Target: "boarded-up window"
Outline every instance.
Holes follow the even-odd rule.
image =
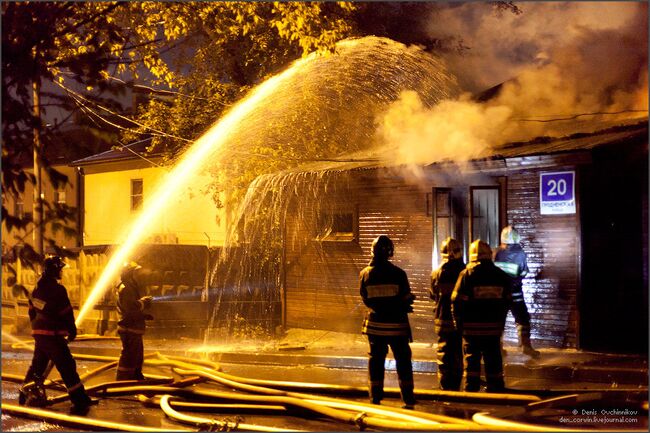
[[[134,211],[138,210],[141,206],[143,201],[143,179],[131,179],[131,210]]]

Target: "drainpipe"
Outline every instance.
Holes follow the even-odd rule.
[[[44,251],[43,246],[43,232],[42,221],[43,217],[42,192],[41,162],[42,148],[40,137],[40,78],[36,77],[33,81],[33,115],[36,122],[33,129],[33,167],[35,179],[33,194],[33,222],[34,226],[33,233],[33,245],[35,250],[39,255],[43,255]]]
[[[85,173],[83,167],[77,167],[77,223],[78,227],[77,238],[77,246],[83,248],[85,245],[84,232],[85,234]]]

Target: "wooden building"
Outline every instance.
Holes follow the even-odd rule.
[[[519,231],[531,271],[524,281],[525,299],[532,317],[532,335],[536,346],[629,352],[647,352],[648,330],[648,125],[647,118],[588,133],[579,133],[560,138],[544,138],[505,145],[479,159],[460,165],[442,161],[420,168],[417,176],[404,167],[390,167],[378,164],[343,164],[310,177],[304,173],[289,206],[285,219],[280,323],[287,327],[359,332],[365,310],[358,293],[358,272],[369,262],[371,240],[383,233],[394,239],[396,250],[394,262],[406,270],[417,298],[411,320],[415,341],[433,341],[432,304],[428,297],[429,275],[439,261],[438,246],[445,237],[452,235],[467,245],[478,237],[497,247],[501,228],[510,223]],[[508,342],[517,341],[511,314],[505,331]]]

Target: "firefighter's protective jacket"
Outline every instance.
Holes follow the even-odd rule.
[[[364,303],[369,309],[363,324],[362,333],[371,335],[386,336],[405,336],[411,339],[411,331],[408,319],[408,312],[412,311],[411,305],[415,297],[411,292],[410,287],[406,273],[400,268],[394,265],[387,260],[378,260],[374,257],[369,265],[360,272],[360,294]]]
[[[475,262],[471,262],[460,274],[452,295],[452,314],[456,327],[462,332],[463,336],[501,336],[505,325],[506,316],[511,303],[511,283],[509,277],[490,260],[482,260]]]
[[[128,280],[120,283],[116,289],[117,299],[117,308],[120,319],[118,322],[118,331],[123,332],[128,332],[138,334],[144,334],[146,328],[145,319],[147,315],[144,313],[145,303],[141,294],[141,290],[138,284],[132,280]]]
[[[29,315],[31,320],[32,330],[32,335],[43,335],[52,336],[57,335],[66,336],[71,335],[76,336],[77,331],[74,319],[73,308],[70,302],[67,291],[63,285],[59,284],[53,276],[44,274],[39,280],[36,287],[32,293],[29,303]]]
[[[451,308],[451,296],[460,272],[465,268],[465,264],[462,259],[454,259],[450,260],[444,260],[440,267],[432,272],[431,277],[431,286],[429,292],[431,299],[435,302],[434,317],[434,326],[437,333],[451,332],[455,330]]]
[[[529,270],[527,264],[526,254],[520,244],[507,244],[499,246],[496,252],[494,261],[496,266],[503,270],[505,272],[512,278],[515,285],[521,287],[523,278],[528,274]]]

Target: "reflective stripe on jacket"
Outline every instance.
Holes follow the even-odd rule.
[[[369,308],[362,327],[362,333],[371,335],[386,336],[407,336],[411,339],[411,331],[408,319],[408,313],[413,299],[406,273],[400,268],[394,265],[387,260],[379,260],[373,259],[369,265],[360,272],[360,294],[364,303]]]
[[[523,278],[527,275],[529,271],[526,254],[520,244],[501,244],[496,251],[495,256],[495,265],[504,271],[511,278],[513,297],[513,302],[524,302],[523,291]]]
[[[39,280],[29,300],[29,306],[32,331],[32,335],[61,335],[66,336],[70,333],[76,333],[76,326],[74,320],[73,309],[69,299],[67,291],[63,285],[59,284],[55,278],[44,274]]]
[[[457,328],[465,335],[500,336],[503,332],[506,317],[511,301],[511,283],[509,277],[490,260],[484,260],[477,262],[472,262],[460,274],[452,296],[452,314]]]

